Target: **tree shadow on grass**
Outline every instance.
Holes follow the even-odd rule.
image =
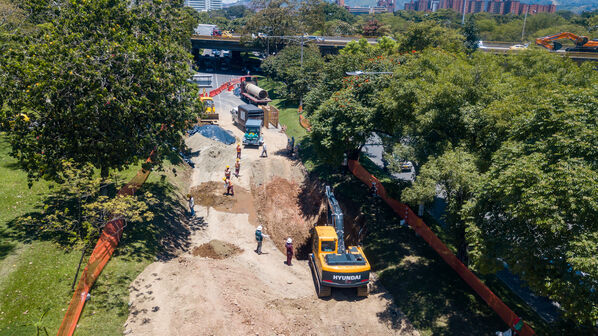
[[[0,242],[0,261],[7,257],[14,249],[15,249],[16,245],[8,242]]]
[[[365,242],[365,252],[374,269],[382,270],[378,275],[380,283],[393,295],[395,307],[390,305],[385,311],[378,314],[380,320],[388,322],[396,328],[401,328],[404,316],[420,331],[426,330],[435,335],[490,335],[495,331],[505,327],[504,323],[468,285],[443,261],[431,247],[409,227],[400,225],[400,219],[381,199],[375,199],[363,210],[368,216],[369,232]]]
[[[139,260],[156,258],[160,260],[167,260],[176,256],[179,252],[187,249],[190,243],[189,236],[194,230],[199,229],[205,224],[201,218],[190,219],[187,215],[186,208],[181,202],[182,196],[177,191],[175,186],[165,180],[157,182],[146,182],[136,194],[142,202],[145,197],[145,192],[150,192],[158,201],[155,205],[149,206],[155,217],[150,221],[138,223],[128,223],[123,230],[123,234],[114,255],[123,257],[127,260]],[[56,231],[44,231],[42,227],[42,210],[45,205],[52,202],[51,195],[33,212],[27,213],[8,222],[8,230],[4,233],[11,239],[27,243],[37,240],[45,240],[52,241],[66,249],[72,249],[79,245],[75,241],[72,233]],[[99,236],[99,231],[89,242],[87,254],[91,253]],[[2,258],[2,245],[0,245],[0,258]],[[29,216],[34,220],[24,221]],[[115,188],[108,194],[115,194]]]
[[[203,219],[198,217],[192,218],[188,216],[187,209],[181,201],[182,197],[173,185],[165,181],[145,183],[140,191],[140,200],[144,199],[143,193],[149,192],[160,201],[151,207],[154,217],[151,221],[128,226],[124,229],[120,244],[122,246],[114,253],[127,259],[156,258],[162,261],[170,260],[175,257],[182,251],[188,250],[190,243],[190,236],[194,230],[202,228],[204,224]]]

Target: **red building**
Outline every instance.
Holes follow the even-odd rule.
[[[521,2],[517,0],[456,0],[411,0],[411,3],[406,3],[404,9],[418,11],[435,11],[439,9],[452,9],[460,13],[465,9],[465,13],[489,12],[495,14],[508,14],[523,15],[527,12],[528,16],[538,13],[554,13],[557,5],[551,4],[544,5],[519,3]],[[465,1],[465,8],[463,2]]]

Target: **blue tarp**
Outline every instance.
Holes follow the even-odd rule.
[[[228,145],[235,143],[235,137],[228,132],[216,125],[206,125],[202,126],[195,126],[190,130],[187,131],[190,137],[196,133],[199,133],[205,137],[209,138],[213,140],[219,141]]]

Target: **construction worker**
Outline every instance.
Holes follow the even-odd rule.
[[[235,175],[238,179],[239,176],[240,168],[240,159],[237,159],[235,165]]]
[[[194,199],[192,195],[188,194],[187,197],[188,197],[188,201],[190,210],[190,214],[192,218],[195,214],[194,207]]]
[[[228,186],[229,180],[225,177],[224,177],[221,179],[225,182],[224,183],[225,190],[228,190]]]
[[[237,153],[237,159],[241,159],[241,147],[240,143],[237,143],[237,149],[236,147]]]
[[[377,189],[377,185],[375,180],[372,180],[372,182],[371,186],[370,191],[373,197],[376,197],[378,192]]]
[[[293,249],[292,240],[290,237],[287,240],[285,245],[286,249],[287,258],[287,262],[286,262],[288,266],[292,266]]]
[[[230,179],[231,175],[231,172],[230,167],[228,164],[225,169],[225,177],[226,179]]]
[[[262,147],[262,154],[261,152],[260,157],[268,157],[267,151],[267,147],[265,143],[264,143]]]
[[[255,232],[255,236],[257,243],[257,247],[255,251],[258,255],[261,255],[262,253],[261,249],[262,247],[262,242],[264,238],[268,238],[269,236],[263,233],[262,230],[262,225],[258,226]]]
[[[227,189],[226,194],[229,195],[234,196],[234,189],[232,183],[230,179],[227,179]]]

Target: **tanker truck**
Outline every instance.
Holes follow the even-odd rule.
[[[241,99],[245,102],[249,104],[258,105],[267,105],[271,100],[268,96],[268,92],[257,85],[257,78],[254,76],[244,76],[245,80],[241,82],[240,86],[241,90]]]

